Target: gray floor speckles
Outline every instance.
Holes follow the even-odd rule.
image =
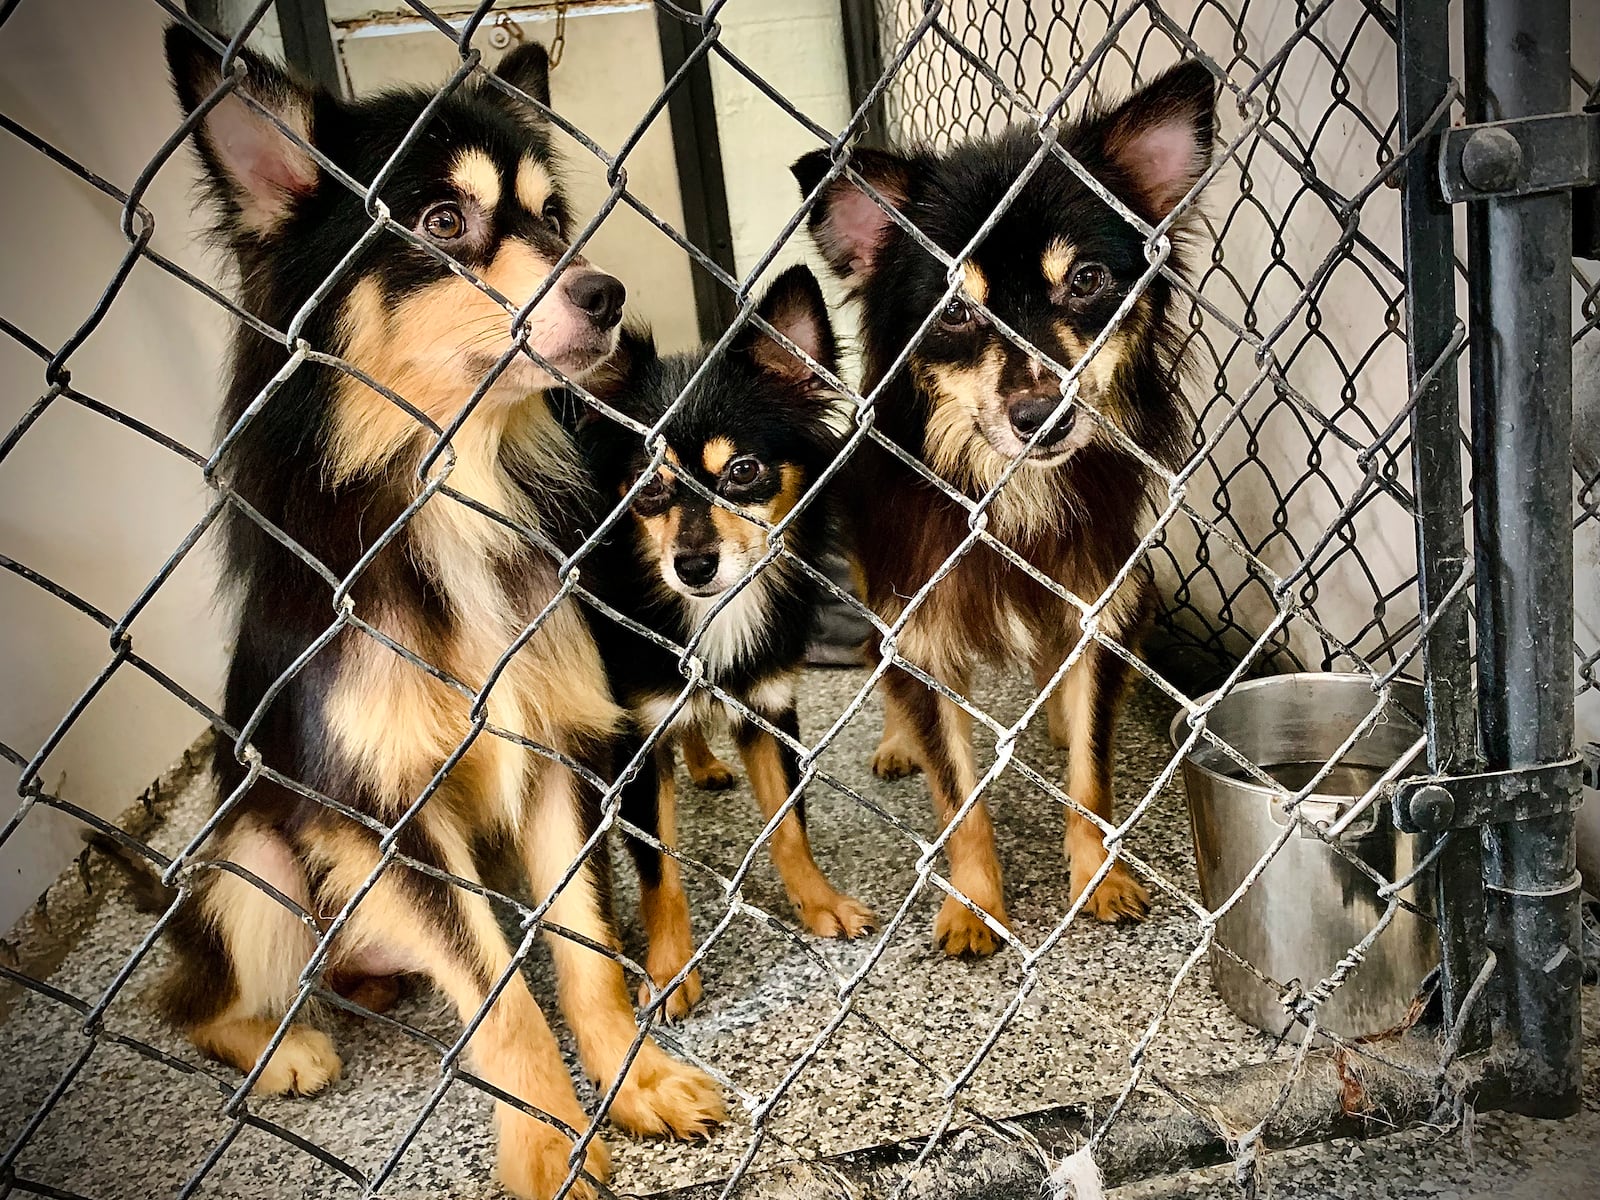
[[[706,998],[689,1020],[666,1036],[718,1070],[729,1081],[736,1117],[707,1145],[645,1143],[612,1132],[617,1191],[641,1193],[727,1174],[752,1144],[747,1105],[769,1096],[801,1055],[810,1063],[770,1114],[756,1164],[849,1148],[928,1131],[945,1113],[941,1093],[964,1071],[1018,993],[1024,970],[1016,952],[978,963],[951,962],[931,949],[929,934],[939,895],[928,889],[891,936],[842,1027],[824,1040],[841,982],[878,949],[878,938],[851,945],[784,936],[759,916],[741,912],[711,949],[705,968]],[[216,1110],[237,1079],[159,1028],[142,994],[162,960],[159,948],[103,1015],[106,1030],[159,1047],[191,1070],[180,1070],[103,1039],[17,1160],[17,1174],[97,1200],[172,1196],[229,1129]],[[994,1118],[1116,1089],[1127,1078],[1128,1055],[1196,941],[1194,921],[1172,898],[1160,898],[1149,923],[1128,929],[1073,925],[1043,963],[1039,979],[961,1092],[964,1103]],[[317,1100],[253,1102],[254,1113],[368,1172],[378,1169],[422,1112],[438,1081],[438,1050],[367,1021],[336,1014],[327,1022],[345,1057],[345,1078]],[[1009,772],[991,795],[1018,937],[1037,946],[1067,910],[1059,812],[1053,802]],[[851,800],[818,786],[809,801],[816,856],[835,883],[890,917],[915,883],[916,843]],[[488,1101],[462,1085],[449,1089],[406,1152],[384,1194],[409,1197],[489,1197],[493,1147]],[[9,1145],[86,1047],[80,1014],[36,995],[17,999],[0,1029],[0,1140]],[[195,1194],[206,1197],[335,1197],[359,1195],[355,1182],[271,1132],[249,1127],[226,1149]],[[1289,1195],[1410,1195],[1389,1151],[1439,1164],[1438,1178],[1467,1178],[1459,1149],[1407,1136],[1376,1147],[1340,1148],[1273,1160]],[[1269,1055],[1272,1043],[1234,1019],[1210,991],[1203,963],[1180,987],[1148,1057],[1171,1075],[1216,1069]],[[762,823],[743,784],[731,793],[681,789],[683,849],[712,871],[687,873],[698,933],[707,934],[725,908],[719,877],[733,873]],[[91,1001],[110,983],[150,924],[112,890],[49,977],[52,986]],[[920,779],[881,784],[865,766],[878,729],[875,703],[842,733],[822,765],[927,838],[933,825]],[[1124,798],[1138,796],[1166,762],[1166,702],[1142,691],[1134,696],[1120,739],[1119,777]],[[1129,842],[1168,878],[1193,890],[1193,863],[1181,793],[1169,788]],[[808,676],[802,706],[803,729],[814,738],[844,708],[864,676],[847,670]],[[437,1000],[423,994],[404,1001],[396,1015],[447,1043],[455,1035],[453,1018]],[[744,901],[787,922],[790,914],[776,875],[763,859],[745,883]],[[152,841],[169,852],[203,819],[199,789],[180,800]],[[1480,1153],[1504,1156],[1533,1143],[1510,1117],[1480,1122]],[[628,951],[642,959],[629,870],[619,862],[619,908]],[[1022,708],[1021,684],[991,679],[978,698],[1004,719]],[[1196,1176],[1140,1195],[1222,1195],[1212,1176]],[[1041,767],[1059,756],[1031,731],[1019,752]],[[543,950],[530,966],[537,996],[554,995]],[[1346,1186],[1356,1177],[1390,1180],[1385,1189]]]

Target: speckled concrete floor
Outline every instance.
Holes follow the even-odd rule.
[[[820,1047],[769,1118],[756,1164],[856,1147],[927,1131],[945,1111],[941,1095],[999,1021],[1023,977],[1014,951],[980,963],[951,962],[930,947],[937,893],[925,893],[886,945],[849,1018]],[[612,1133],[617,1191],[644,1193],[727,1174],[752,1144],[748,1108],[770,1093],[838,1011],[838,984],[874,952],[876,940],[849,945],[783,936],[757,915],[741,913],[709,953],[703,1004],[669,1036],[725,1076],[736,1116],[708,1145],[645,1143]],[[142,993],[161,962],[159,948],[105,1013],[105,1029],[160,1047],[191,1070],[164,1065],[103,1038],[17,1160],[16,1175],[97,1200],[172,1196],[229,1129],[215,1113],[237,1079],[159,1028]],[[1128,1053],[1197,940],[1193,921],[1172,899],[1158,899],[1151,921],[1134,928],[1072,927],[1045,962],[1040,979],[961,1094],[964,1104],[994,1118],[1116,1089],[1128,1075]],[[382,1164],[421,1112],[438,1079],[436,1050],[369,1022],[338,1014],[329,1024],[345,1058],[345,1077],[322,1098],[253,1103],[252,1111],[368,1172]],[[1068,906],[1054,803],[1009,772],[991,793],[1018,937],[1037,945]],[[916,846],[905,834],[843,796],[818,787],[810,800],[817,857],[836,883],[888,916],[915,883]],[[460,1085],[449,1089],[404,1156],[383,1194],[407,1197],[489,1197],[493,1147],[488,1100]],[[0,1140],[9,1145],[86,1047],[80,1013],[31,994],[12,1001],[0,1032]],[[268,1131],[248,1127],[224,1152],[195,1194],[208,1197],[336,1197],[361,1191],[337,1170]],[[1176,1077],[1271,1055],[1271,1042],[1234,1019],[1210,991],[1203,964],[1179,988],[1149,1060]],[[149,924],[112,888],[103,890],[65,953],[52,955],[51,986],[92,1001],[110,983]],[[743,785],[725,794],[683,789],[682,840],[687,854],[724,875],[731,874],[762,823]],[[878,783],[865,766],[878,729],[876,702],[837,739],[823,766],[928,837],[933,824],[920,780]],[[1309,1162],[1305,1195],[1424,1196],[1428,1188],[1404,1190],[1384,1147],[1283,1157],[1285,1185],[1295,1162]],[[1167,703],[1145,691],[1135,695],[1118,745],[1122,793],[1137,796],[1166,762]],[[1129,843],[1168,877],[1192,888],[1193,866],[1182,796],[1169,788]],[[802,700],[803,727],[812,737],[829,725],[862,683],[861,672],[837,671],[810,675]],[[170,852],[201,820],[205,799],[198,787],[176,803],[151,841]],[[451,1016],[430,996],[405,1000],[396,1015],[446,1041],[455,1036]],[[789,911],[775,873],[763,862],[744,887],[746,902],[788,920]],[[724,907],[716,874],[691,871],[687,880],[702,935]],[[1530,1136],[1506,1118],[1481,1124],[1479,1144],[1506,1158]],[[1021,683],[992,678],[977,695],[999,717],[1021,711]],[[622,869],[619,901],[629,953],[642,958],[627,871]],[[1441,1164],[1460,1160],[1460,1150],[1409,1140],[1396,1152]],[[1160,1194],[1222,1195],[1209,1176],[1197,1176]],[[1030,733],[1020,751],[1032,763],[1054,761],[1043,736]],[[538,996],[553,995],[543,954],[529,966]],[[1395,1180],[1390,1190],[1349,1186],[1357,1178]],[[1318,1179],[1339,1181],[1334,1191],[1315,1191]]]

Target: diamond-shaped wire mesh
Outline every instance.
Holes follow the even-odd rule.
[[[1576,594],[1592,602],[1578,616],[1577,642],[1575,646],[1577,687],[1582,722],[1587,715],[1590,727],[1600,733],[1600,679],[1596,678],[1600,658],[1600,631],[1595,624],[1600,618],[1592,607],[1593,589],[1585,593],[1584,580],[1593,580],[1595,567],[1600,564],[1600,455],[1586,425],[1574,437],[1574,482]],[[1574,270],[1574,310],[1575,380],[1592,381],[1600,356],[1600,281],[1591,262]],[[1584,397],[1591,406],[1599,402],[1589,381]]]
[[[655,1024],[669,997],[648,985],[620,1068],[661,1046],[715,1078],[734,1115],[709,1146],[648,1152],[610,1133],[619,1185],[642,1192],[883,1140],[910,1139],[924,1151],[961,1123],[1033,1159],[1044,1152],[1009,1118],[1089,1086],[1117,1097],[1085,1124],[1094,1148],[1116,1135],[1125,1104],[1151,1085],[1188,1104],[1184,1070],[1283,1058],[1291,1075],[1330,1044],[1350,1063],[1382,1052],[1322,1027],[1318,1012],[1392,924],[1428,920],[1417,906],[1429,860],[1371,858],[1349,837],[1425,744],[1419,732],[1392,768],[1371,774],[1331,829],[1299,804],[1337,771],[1355,737],[1401,715],[1400,676],[1420,670],[1400,243],[1393,19],[1380,4],[880,2],[878,8],[890,139],[939,147],[1020,121],[1040,138],[1031,173],[1049,158],[1075,166],[1051,134],[1055,117],[1125,93],[1181,59],[1200,57],[1220,84],[1215,165],[1177,215],[1189,221],[1190,278],[1170,269],[1171,237],[1114,205],[1143,235],[1151,269],[1175,287],[1194,425],[1188,459],[1176,471],[1151,461],[1153,519],[1123,573],[1154,570],[1164,606],[1165,656],[1136,657],[1103,630],[1119,578],[1102,595],[1078,596],[1020,561],[982,516],[994,497],[966,495],[913,461],[907,464],[971,515],[970,535],[951,555],[1002,554],[1077,613],[1081,630],[1051,684],[1095,649],[1122,657],[1138,678],[1137,719],[1152,727],[1185,712],[1179,753],[1161,745],[1118,763],[1123,811],[1107,824],[1057,783],[1034,684],[1002,675],[944,695],[977,732],[978,784],[942,830],[913,787],[883,785],[840,751],[877,715],[876,682],[895,667],[942,688],[901,651],[902,629],[938,582],[930,578],[895,616],[870,614],[880,665],[801,692],[805,737],[773,724],[709,674],[697,647],[640,631],[682,657],[680,708],[705,692],[794,751],[801,781],[772,820],[744,832],[662,847],[695,883],[697,944],[688,969],[781,953],[785,965],[671,1029]],[[64,814],[153,866],[177,894],[153,920],[122,909],[73,989],[37,954],[0,969],[16,990],[5,1026],[29,1069],[2,1109],[0,1185],[22,1195],[138,1194],[127,1159],[79,1153],[86,1110],[188,1128],[159,1175],[167,1195],[244,1195],[266,1173],[310,1195],[448,1193],[428,1166],[469,1145],[468,1168],[488,1174],[490,1101],[549,1125],[533,1099],[510,1093],[470,1045],[524,975],[548,983],[539,936],[621,966],[631,989],[647,976],[632,938],[596,940],[563,925],[557,905],[617,831],[650,838],[620,814],[620,777],[497,718],[493,691],[517,652],[587,607],[601,622],[618,616],[585,586],[583,564],[609,529],[630,519],[626,502],[563,545],[457,487],[454,438],[525,342],[503,353],[450,421],[434,421],[348,360],[348,347],[306,341],[307,323],[336,280],[315,281],[289,327],[273,329],[234,300],[223,276],[200,275],[152,247],[151,182],[177,165],[202,114],[178,124],[138,178],[102,180],[8,110],[0,128],[119,210],[127,250],[76,330],[59,343],[31,333],[27,312],[0,314],[0,331],[42,366],[40,392],[0,444],[0,464],[27,456],[35,433],[66,408],[94,416],[187,463],[207,497],[202,515],[139,594],[94,601],[1,547],[0,565],[20,583],[105,629],[110,651],[42,741],[0,748],[19,771],[20,808],[0,833],[0,847],[38,810]],[[440,683],[461,713],[452,748],[399,813],[378,814],[275,769],[251,742],[272,690],[241,729],[140,651],[137,618],[224,518],[291,542],[232,485],[225,455],[297,371],[358,378],[429,433],[410,505],[367,532],[363,552],[395,538],[428,507],[458,506],[525,540],[539,558],[545,588],[487,673],[461,679],[401,639],[356,601],[371,554],[343,575],[292,545],[326,587],[326,626],[272,688],[287,686],[331,644],[354,644]],[[272,893],[317,940],[250,1078],[217,1065],[151,1019],[143,992],[193,891],[214,875],[267,891],[258,871],[216,857],[217,822],[271,783],[368,838],[374,857],[326,912]],[[187,446],[137,417],[128,398],[79,391],[72,371],[137,270],[153,269],[202,294],[230,319],[281,348],[282,370],[215,445]],[[114,680],[146,679],[203,718],[238,768],[215,817],[180,807],[160,824],[115,825],[49,785],[51,756]],[[476,744],[513,747],[541,772],[570,771],[600,796],[593,834],[535,895],[481,881],[462,860],[420,858],[409,835],[447,798],[452,772]],[[492,983],[456,1017],[420,1002],[377,1017],[340,994],[329,978],[336,938],[398,873],[427,880],[503,927]],[[1236,680],[1281,665],[1357,673],[1372,697],[1340,750],[1287,789],[1211,731],[1194,679]],[[1219,919],[1246,901],[1284,847],[1307,840],[1345,866],[1373,914],[1317,979],[1275,979],[1215,942]],[[840,868],[872,884],[882,926],[849,948],[811,938],[755,867],[804,790],[818,809],[897,857]],[[1011,881],[1025,896],[991,963],[964,965],[926,952],[926,912],[956,890],[940,857],[950,836],[989,799],[1033,833]],[[1200,902],[1176,782],[1184,753],[1211,747],[1286,804],[1284,824],[1230,899]],[[755,323],[761,276],[780,246],[738,280],[641,199],[627,173],[635,143],[604,146],[545,112],[592,160],[608,188],[603,204],[575,220],[570,252],[533,296],[504,296],[455,263],[523,338],[528,314],[605,221],[631,211],[738,299],[738,313],[708,363]],[[1116,863],[1129,865],[1156,897],[1157,916],[1143,929],[1102,930],[1060,888],[1059,821],[1070,811],[1097,821]],[[249,1094],[271,1051],[331,1010],[349,1039],[384,1062],[302,1107]],[[700,14],[661,2],[656,9],[690,30],[691,62],[638,117],[642,132],[702,58],[735,71],[848,172],[862,114],[840,129],[819,128],[719,39],[719,17],[737,1]],[[1281,993],[1288,1047],[1231,1019],[1206,989],[1208,953]],[[459,49],[458,68],[433,99],[491,85],[533,111],[529,98],[489,80],[479,46],[494,3],[451,21],[418,2],[415,15]],[[323,159],[326,183],[363,199],[362,249],[440,252],[390,216],[387,175],[356,180]],[[608,1115],[637,1126],[638,1084],[613,1073],[588,1092],[578,1152],[549,1186],[569,1195]],[[831,476],[866,442],[905,456],[875,425],[877,393],[800,353],[837,390],[850,432]],[[1247,1163],[1288,1091],[1255,1097],[1244,1124],[1223,1133]],[[660,432],[605,405],[569,380],[594,413],[643,439],[653,473],[668,460]],[[776,562],[822,578],[788,547],[789,515],[768,526],[766,554],[738,586]],[[389,165],[434,130],[432,101],[390,152]],[[1596,478],[1579,480],[1579,533],[1597,527]],[[910,228],[905,231],[946,266],[953,296],[963,262]],[[671,712],[659,718],[623,774],[644,768]],[[1579,646],[1581,688],[1593,694],[1596,647]],[[1407,1069],[1432,1094],[1449,1061]],[[786,216],[781,242],[802,225],[815,197]],[[1595,329],[1595,287],[1580,284],[1587,331]],[[214,100],[246,84],[223,69]]]

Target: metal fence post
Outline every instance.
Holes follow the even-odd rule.
[[[701,58],[670,97],[667,106],[672,129],[684,217],[684,234],[730,276],[736,273],[730,217],[712,77],[708,59]],[[664,78],[670,81],[698,47],[702,5],[699,0],[685,0],[673,11],[663,7],[656,12]],[[733,322],[738,306],[733,295],[703,268],[691,272],[701,339],[713,342]]]
[[[327,12],[326,0],[275,0],[285,56],[290,66],[309,79],[337,95],[343,91],[339,58]]]
[[[1397,9],[1401,143],[1422,137],[1403,176],[1402,201],[1409,381],[1415,399],[1411,417],[1413,475],[1416,489],[1419,611],[1429,631],[1422,642],[1430,770],[1436,774],[1463,774],[1477,769],[1477,739],[1471,673],[1471,642],[1465,592],[1453,590],[1467,567],[1464,531],[1455,293],[1454,219],[1425,165],[1436,158],[1439,131],[1450,123],[1447,112],[1430,135],[1428,127],[1450,92],[1449,0],[1412,0]],[[1443,1002],[1445,1021],[1453,1026],[1486,957],[1482,940],[1485,918],[1481,839],[1477,829],[1467,828],[1449,832],[1435,872],[1435,909],[1440,928]],[[1469,1010],[1461,1044],[1464,1050],[1481,1049],[1488,1039],[1487,1011],[1481,1004]]]
[[[1568,191],[1526,196],[1494,196],[1468,205],[1480,729],[1488,770],[1525,770],[1571,757],[1574,735],[1570,291],[1572,200]],[[1517,1093],[1505,1105],[1535,1115],[1562,1116],[1576,1112],[1581,1098],[1579,904],[1573,816],[1559,814],[1489,826],[1484,833],[1490,945],[1503,965],[1499,1027],[1518,1049]],[[1568,0],[1469,0],[1465,7],[1465,81],[1469,122],[1500,121],[1570,109],[1570,6]]]
[[[880,40],[879,17],[876,0],[841,0],[841,17],[851,108],[859,108],[879,79],[883,68]],[[861,144],[881,147],[889,143],[884,100],[881,94],[868,111],[860,138]]]

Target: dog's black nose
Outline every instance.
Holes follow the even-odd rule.
[[[601,271],[589,271],[575,277],[567,286],[568,299],[589,317],[599,329],[610,329],[620,320],[626,296],[625,287],[619,280]]]
[[[1047,392],[1027,394],[1010,402],[1007,411],[1009,421],[1017,435],[1024,440],[1032,437],[1046,422],[1061,400],[1060,392],[1053,389]],[[1068,407],[1046,437],[1043,444],[1051,444],[1066,436],[1073,426],[1076,411],[1074,407]]]
[[[718,554],[681,554],[674,557],[674,569],[680,580],[689,587],[703,587],[715,577],[718,567]]]

